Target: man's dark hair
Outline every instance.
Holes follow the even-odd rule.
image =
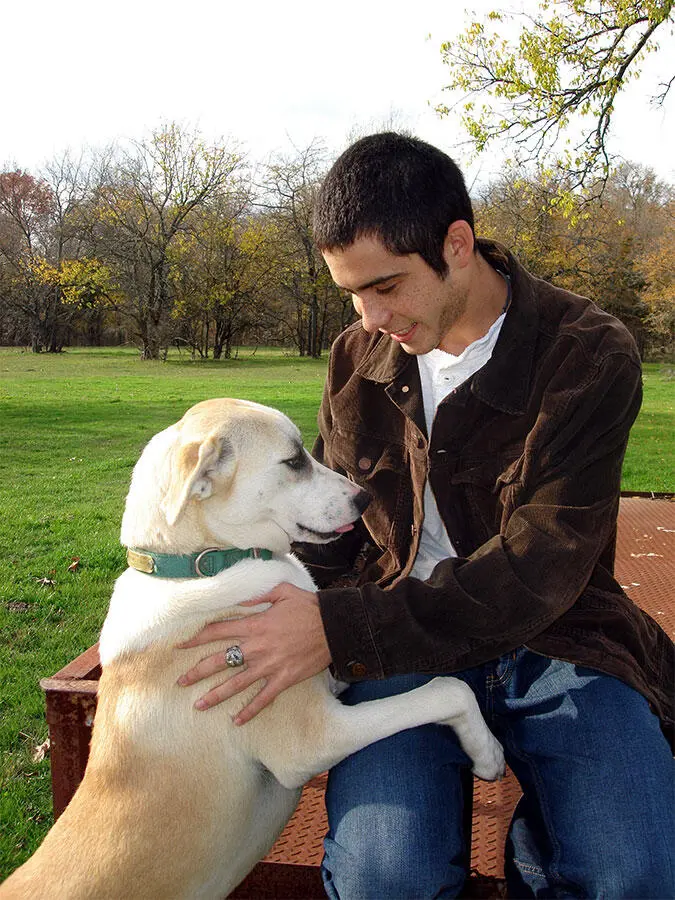
[[[443,255],[444,243],[448,228],[454,221],[465,220],[474,229],[473,210],[461,171],[453,160],[440,150],[416,138],[392,132],[369,135],[352,144],[331,167],[318,193],[313,218],[314,240],[321,251],[347,247],[361,236],[377,236],[389,251],[400,255],[417,253],[442,277],[448,272]]]

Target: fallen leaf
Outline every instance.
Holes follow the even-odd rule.
[[[69,565],[67,570],[70,572],[75,572],[79,566],[80,561],[80,557],[71,557],[71,565]]]
[[[36,578],[37,583],[44,587],[53,587],[56,585],[56,581],[47,577],[41,578]]]
[[[18,601],[12,601],[7,604],[8,611],[13,612],[22,612],[27,611],[30,607],[29,603]]]
[[[32,754],[32,758],[33,762],[41,762],[49,754],[50,748],[50,741],[48,737],[42,744],[35,748]]]

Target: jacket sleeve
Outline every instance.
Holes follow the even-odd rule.
[[[348,681],[356,675],[380,678],[410,671],[451,672],[492,659],[527,642],[565,613],[581,595],[616,527],[622,463],[629,432],[641,403],[641,372],[635,359],[624,353],[612,353],[593,370],[582,385],[569,392],[556,419],[541,430],[546,435],[538,447],[526,447],[520,471],[511,488],[509,514],[501,531],[468,557],[441,560],[426,583],[408,576],[386,590],[369,583],[359,588],[319,590],[321,612],[337,676]]]

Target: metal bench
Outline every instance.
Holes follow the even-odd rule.
[[[672,638],[675,634],[675,600],[672,589],[675,579],[675,503],[665,498],[651,499],[643,495],[622,497],[620,508],[616,568],[617,576],[629,595],[655,618]],[[94,645],[54,675],[40,682],[46,694],[46,706],[51,745],[51,765],[54,814],[57,818],[69,801],[83,775],[88,757],[90,736],[96,708],[96,694],[100,669],[97,649]],[[323,798],[326,775],[313,779],[305,788],[297,810],[272,850],[231,896],[240,900],[292,899],[311,900],[324,897],[319,871],[326,820]],[[474,800],[467,805],[467,828],[471,835],[471,876],[466,888],[465,897],[505,897],[503,878],[503,848],[511,816],[521,792],[514,775],[510,775],[497,785],[475,780],[472,792],[470,782],[465,794]]]

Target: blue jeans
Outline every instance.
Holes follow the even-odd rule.
[[[675,769],[670,749],[645,698],[619,680],[563,661],[547,659],[523,648],[492,662],[458,674],[474,690],[489,725],[504,746],[506,758],[525,792],[513,816],[505,853],[510,898],[544,897],[645,898],[668,900],[675,898]],[[324,886],[332,900],[401,900],[405,898],[447,898],[459,896],[467,873],[462,820],[461,768],[469,762],[449,728],[431,724],[394,735],[347,758],[330,772],[326,799],[329,821],[323,865]],[[405,692],[427,681],[432,676],[408,675],[351,685],[341,699],[351,704]]]

